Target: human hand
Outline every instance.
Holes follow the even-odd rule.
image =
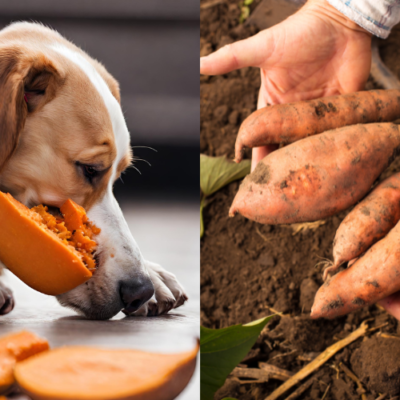
[[[379,301],[378,304],[379,305],[384,308],[387,312],[398,320],[400,320],[400,292],[397,292]]]
[[[299,101],[363,90],[370,71],[371,57],[371,34],[347,18],[324,0],[309,0],[303,8],[289,18],[269,29],[265,30],[250,38],[225,46],[209,56],[201,58],[200,73],[207,75],[215,75],[224,74],[237,69],[251,66],[261,68],[261,84],[257,107],[261,108],[268,105]],[[252,171],[257,163],[276,147],[272,146],[253,148],[252,161]]]

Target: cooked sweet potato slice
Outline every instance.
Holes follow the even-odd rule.
[[[59,348],[31,358],[17,365],[15,369],[15,377],[21,388],[36,400],[64,400],[69,399],[84,400],[172,400],[185,388],[194,372],[198,347],[190,351],[178,354],[158,354],[129,349],[119,350],[110,350],[87,347],[73,347]]]
[[[66,203],[67,217],[53,215],[48,212],[47,207],[40,205],[30,210],[10,195],[0,192],[0,259],[7,267],[11,271],[29,286],[45,294],[56,295],[66,292],[83,283],[91,277],[96,265],[94,258],[94,252],[96,248],[96,242],[91,238],[101,231],[88,221],[85,211],[71,200]],[[69,225],[79,221],[79,228],[71,231]]]
[[[46,340],[38,337],[33,333],[26,331],[15,333],[0,338],[0,393],[2,393],[10,387],[15,381],[13,371],[15,364],[19,361],[25,360],[29,357],[49,349],[49,345]]]

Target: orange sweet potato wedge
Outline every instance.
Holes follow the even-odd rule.
[[[3,393],[15,383],[13,371],[17,362],[22,361],[32,356],[49,349],[49,345],[46,340],[38,337],[33,333],[26,331],[23,331],[11,334],[0,338],[0,393]]]
[[[38,291],[50,295],[58,295],[66,292],[76,287],[91,278],[96,265],[93,255],[96,248],[96,243],[93,239],[93,235],[97,234],[101,231],[89,222],[83,208],[75,204],[72,200],[68,200],[61,208],[61,212],[65,212],[65,216],[56,217],[47,212],[47,207],[40,205],[30,210],[10,195],[0,192],[0,259],[8,269],[29,286]]]
[[[82,400],[173,400],[185,388],[194,372],[198,350],[198,346],[187,352],[176,354],[158,354],[129,349],[111,350],[87,347],[72,346],[58,348],[36,356],[17,364],[14,371],[15,377],[20,387],[34,400],[65,400],[69,399]]]

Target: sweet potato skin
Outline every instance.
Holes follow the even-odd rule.
[[[281,143],[288,144],[309,136],[324,132],[332,129],[360,123],[383,122],[390,122],[400,117],[400,90],[377,90],[358,92],[344,95],[327,97],[314,100],[275,105],[263,108],[251,114],[243,123],[239,131],[235,146],[235,162],[241,162],[244,147],[250,148],[272,144],[277,144]]]
[[[49,349],[49,345],[47,341],[28,331],[19,332],[0,337],[0,393],[3,393],[11,387],[16,382],[13,374],[13,370],[17,362],[24,360],[34,355]]]
[[[28,210],[25,206],[13,199],[11,195],[0,192],[0,259],[10,271],[32,288],[48,295],[58,295],[66,292],[85,282],[92,277],[92,273],[87,269],[78,253],[70,246],[64,244],[50,230],[41,227],[29,217]]]
[[[333,244],[333,265],[324,270],[324,281],[328,274],[333,272],[342,264],[356,258],[365,252],[372,245],[387,234],[396,224],[400,218],[400,173],[396,173],[381,183],[347,215],[341,223],[336,233]]]
[[[397,223],[387,236],[376,243],[361,257],[349,268],[336,274],[325,282],[318,291],[315,298],[311,313],[311,318],[318,318],[322,317],[331,319],[351,312],[374,303],[400,290],[400,223]]]
[[[234,200],[229,213],[231,217],[238,213],[245,217],[264,224],[282,224],[308,222],[326,218],[346,209],[364,197],[380,174],[390,163],[400,148],[400,133],[396,124],[367,124],[340,128],[307,138],[271,153],[259,162],[255,170],[245,178]]]
[[[187,385],[195,369],[198,345],[192,350],[176,354],[161,354],[151,353],[130,349],[114,349],[110,350],[92,347],[76,346],[65,346],[50,351],[17,364],[14,374],[17,381],[22,390],[35,400],[173,400]]]

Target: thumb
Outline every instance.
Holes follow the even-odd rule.
[[[379,301],[378,304],[383,307],[386,311],[398,320],[400,320],[400,293],[398,292],[397,292]]]
[[[271,41],[273,40],[269,30],[265,30],[252,37],[225,46],[208,56],[200,58],[200,73],[207,75],[218,75],[227,73],[237,69],[251,66],[255,67],[259,67],[268,55],[265,50],[273,48]]]

